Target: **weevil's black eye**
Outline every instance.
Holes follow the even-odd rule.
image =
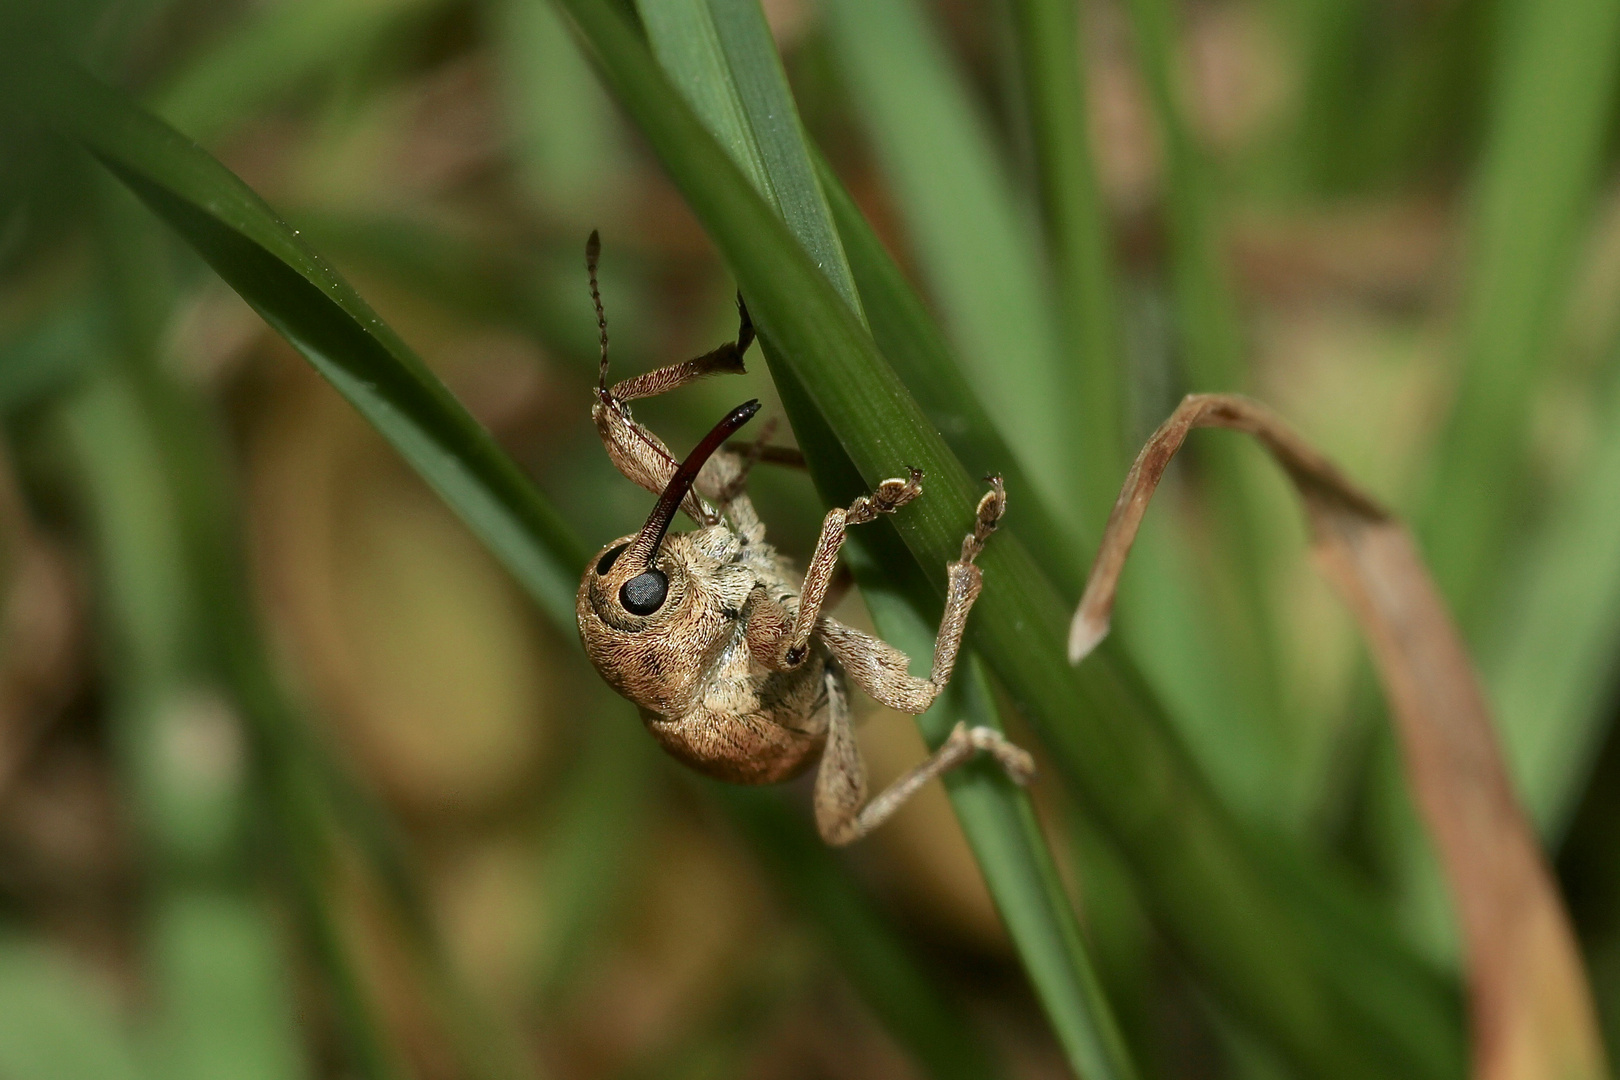
[[[635,615],[643,616],[652,614],[662,606],[666,598],[668,587],[668,579],[664,573],[656,569],[650,569],[626,582],[622,587],[619,595],[621,603],[626,610]]]
[[[618,545],[605,553],[599,561],[595,569],[596,574],[600,576],[608,573],[621,553],[628,547],[628,543]]]

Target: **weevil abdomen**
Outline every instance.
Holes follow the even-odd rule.
[[[723,781],[746,784],[769,784],[797,776],[820,756],[826,732],[824,680],[827,674],[825,661],[818,653],[791,672],[768,672],[752,661],[746,642],[740,639],[723,660],[700,703],[676,717],[661,716],[644,708],[640,711],[645,725],[667,752],[701,773]]]

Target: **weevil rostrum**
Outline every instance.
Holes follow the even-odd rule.
[[[895,647],[823,614],[846,529],[897,511],[922,493],[922,473],[885,480],[869,495],[827,513],[808,568],[802,576],[765,541],[765,530],[745,491],[746,476],[763,449],[763,439],[750,454],[723,446],[760,408],[755,400],[734,409],[681,461],[631,414],[629,401],[664,393],[711,374],[740,373],[755,332],[740,298],[738,339],[700,357],[608,385],[608,333],[597,281],[598,235],[593,231],[587,246],[587,264],[601,338],[600,376],[591,415],[611,459],[621,474],[660,497],[642,529],[603,546],[584,571],[575,605],[585,651],[608,685],[637,705],[646,727],[670,754],[701,773],[738,784],[766,784],[793,778],[821,759],[813,790],[817,827],[830,845],[853,843],[879,825],[925,783],[984,751],[1016,781],[1025,784],[1035,771],[1031,756],[994,729],[959,724],[932,755],[868,802],[865,767],[855,740],[845,676],[880,703],[912,715],[923,713],[949,681],[983,576],[975,561],[1004,511],[1006,497],[1000,477],[992,477],[957,561],[947,564],[947,598],[928,678],[912,676],[909,657]],[[692,533],[668,533],[678,509],[700,525]]]

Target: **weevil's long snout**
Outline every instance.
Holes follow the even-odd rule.
[[[748,422],[761,408],[760,401],[754,399],[736,407],[721,420],[687,456],[670,479],[646,523],[625,555],[629,565],[648,568],[671,524],[675,514],[708,458],[732,435]]]

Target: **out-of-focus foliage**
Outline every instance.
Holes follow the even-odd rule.
[[[1474,646],[1515,778],[1563,879],[1611,1042],[1620,1034],[1620,860],[1612,824],[1620,644],[1620,233],[1614,152],[1620,9],[1607,0],[1329,0],[1303,5],[1244,0],[646,0],[15,0],[0,13],[0,1075],[7,1078],[1084,1075],[1205,1076],[1460,1075],[1464,1036],[1452,918],[1348,619],[1310,568],[1288,491],[1256,453],[1212,435],[1166,482],[1121,595],[1121,638],[1104,664],[1045,681],[1047,615],[1071,603],[1128,454],[1185,390],[1240,390],[1262,398],[1413,522]],[[580,252],[591,227],[604,234],[603,290],[619,373],[699,354],[730,335],[738,283],[756,300],[772,360],[636,408],[677,449],[750,395],[793,422],[816,479],[760,466],[751,483],[775,543],[802,559],[829,500],[896,445],[938,458],[928,516],[850,551],[862,586],[837,614],[925,644],[943,540],[960,535],[954,465],[1017,479],[971,640],[987,670],[921,731],[937,741],[954,715],[997,715],[1043,754],[1031,807],[981,772],[924,797],[851,853],[828,853],[812,837],[806,788],[730,790],[681,773],[582,662],[567,612],[582,553],[638,524],[650,499],[611,470],[587,418],[597,342]],[[109,85],[87,154],[40,108],[65,60]],[[902,717],[874,714],[860,734],[878,785],[921,757],[924,741]],[[927,416],[915,433],[873,426],[894,416]],[[174,142],[141,106],[202,146]]]

